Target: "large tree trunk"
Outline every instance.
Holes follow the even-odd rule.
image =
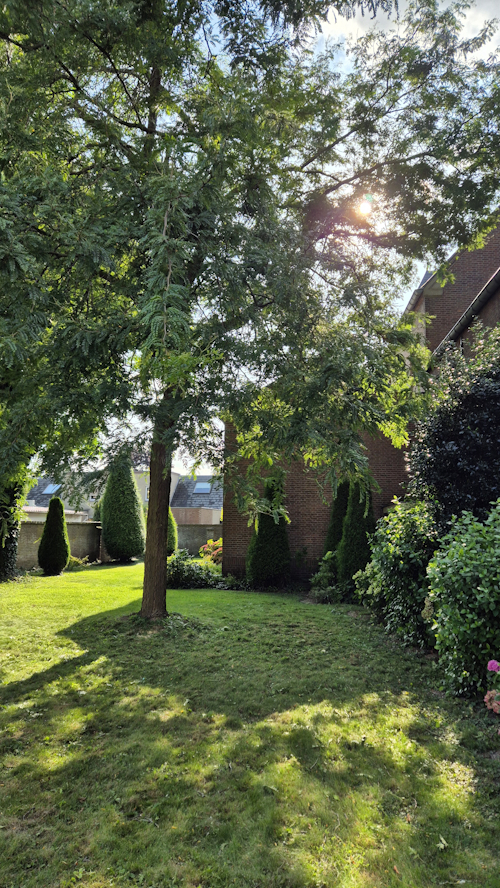
[[[168,514],[171,479],[171,456],[163,442],[153,441],[150,462],[150,476],[144,580],[141,616],[151,619],[157,619],[166,616],[167,565],[166,561],[167,549]]]

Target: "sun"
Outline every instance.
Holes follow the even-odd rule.
[[[363,200],[358,207],[358,212],[360,215],[367,216],[372,212],[372,203],[367,200]]]

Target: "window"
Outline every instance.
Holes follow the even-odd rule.
[[[44,496],[46,494],[54,494],[60,489],[61,485],[59,484],[49,484],[45,489],[43,492]]]
[[[209,494],[211,489],[211,484],[208,482],[197,482],[194,489],[194,494]]]
[[[149,486],[146,486],[145,491],[145,501],[148,502],[149,500]]]

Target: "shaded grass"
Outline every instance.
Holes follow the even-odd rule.
[[[0,753],[0,887],[43,886],[168,886],[264,888],[390,888],[397,885],[419,888],[438,885],[499,886],[499,721],[480,706],[445,700],[436,689],[437,675],[430,659],[402,650],[372,625],[366,611],[351,607],[314,607],[289,596],[214,591],[174,592],[167,595],[171,618],[152,626],[135,615],[140,605],[142,565],[93,568],[55,578],[34,578],[0,587]]]

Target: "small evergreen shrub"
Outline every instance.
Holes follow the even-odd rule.
[[[167,544],[167,556],[174,554],[178,546],[178,534],[177,525],[171,509],[169,506],[168,513]]]
[[[317,603],[332,603],[341,599],[341,591],[336,584],[336,552],[329,551],[324,555],[319,564],[318,571],[311,579],[311,586],[310,597]]]
[[[429,625],[421,615],[429,592],[427,566],[438,545],[437,533],[433,513],[425,502],[400,502],[396,498],[394,507],[388,515],[378,521],[371,542],[371,558],[364,571],[357,574],[355,580],[357,593],[362,602],[370,608],[389,633],[397,633],[404,643],[422,647],[432,645],[434,640]]]
[[[68,562],[65,568],[65,572],[72,572],[79,571],[84,569],[88,566],[89,560],[88,555],[81,559],[75,556],[70,555]]]
[[[93,507],[93,516],[92,520],[96,522],[100,522],[101,520],[101,508],[102,498],[96,500]]]
[[[125,562],[142,555],[145,545],[145,526],[143,510],[129,454],[124,451],[117,456],[112,466],[101,503],[101,517],[103,542],[110,557]]]
[[[450,530],[442,539],[440,547],[428,567],[430,592],[429,597],[435,616],[436,647],[439,653],[439,662],[447,689],[458,695],[469,694],[486,687],[485,665],[500,649],[500,499],[495,503],[486,520],[482,523],[469,511],[458,519],[453,519]]]
[[[261,588],[272,586],[281,586],[288,580],[290,572],[290,553],[286,523],[282,517],[277,524],[271,514],[261,513],[259,517],[248,548],[246,560],[246,579],[250,587]],[[272,481],[266,484],[265,491],[266,497],[271,503],[276,492],[275,486],[278,482]]]
[[[221,537],[217,540],[209,539],[206,544],[201,546],[199,551],[200,557],[205,558],[215,564],[222,564],[223,556],[223,542]]]
[[[338,581],[348,593],[353,587],[353,577],[358,571],[363,570],[370,559],[370,551],[369,536],[374,532],[375,522],[371,497],[366,511],[366,500],[362,495],[361,487],[357,481],[350,484],[348,504],[343,526],[342,538],[337,549],[337,573]]]
[[[347,510],[350,485],[348,481],[343,481],[338,486],[336,496],[332,502],[329,525],[327,531],[324,552],[325,556],[329,552],[335,552],[342,538],[343,523]]]
[[[60,498],[52,497],[50,501],[47,515],[38,551],[38,563],[46,576],[54,576],[60,574],[67,566],[70,556],[70,549],[63,504]]]

